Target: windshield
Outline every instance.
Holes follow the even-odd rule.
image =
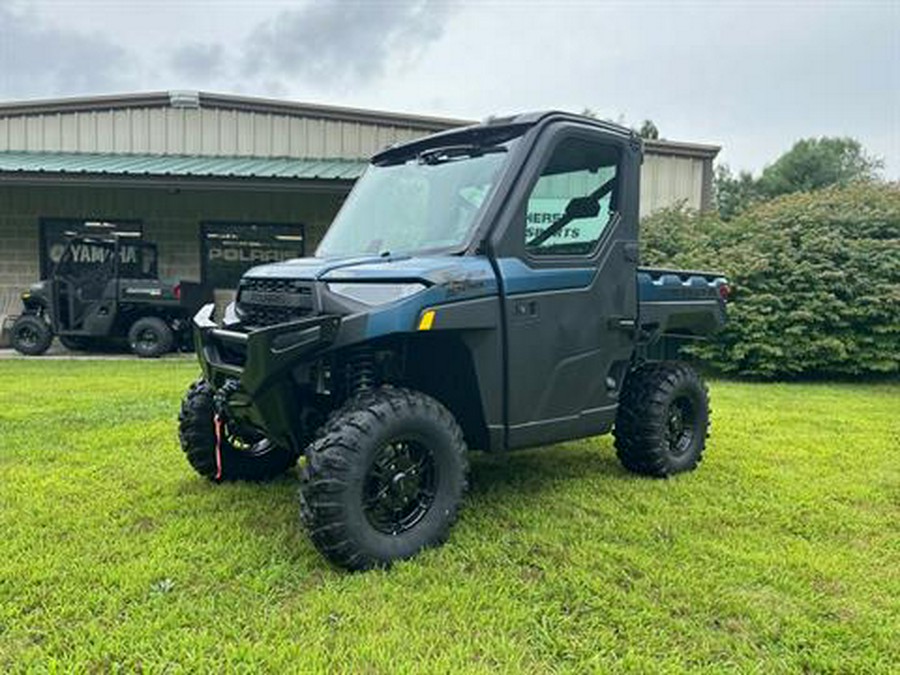
[[[457,249],[465,244],[475,223],[476,216],[498,178],[514,140],[491,146],[461,145],[427,149],[417,156],[398,163],[370,166],[354,188],[317,250],[319,257],[435,252]]]

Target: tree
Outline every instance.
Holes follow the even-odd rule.
[[[900,374],[900,186],[879,182],[857,183],[847,187],[833,186],[810,192],[799,192],[752,205],[730,221],[719,220],[716,216],[673,209],[658,212],[642,221],[642,260],[645,264],[716,270],[726,274],[732,287],[728,324],[712,341],[695,343],[688,350],[724,372],[765,377]]]
[[[754,178],[750,172],[740,172],[736,177],[726,164],[715,167],[714,186],[720,216],[726,220],[733,218],[757,202],[796,192],[810,192],[833,186],[845,187],[855,182],[865,182],[876,180],[883,163],[867,155],[859,141],[851,138],[835,138],[824,137],[800,140],[790,149],[763,170],[759,178]]]
[[[585,117],[588,117],[594,119],[601,119],[606,122],[617,124],[621,126],[625,126],[625,115],[620,113],[617,118],[606,117],[602,118],[596,111],[589,107],[584,107],[580,114]]]
[[[653,121],[649,119],[645,119],[639,129],[634,129],[643,139],[655,140],[659,139],[659,130]],[[584,107],[581,112],[580,115],[594,119],[601,119],[599,114],[593,109],[589,107]],[[624,127],[626,123],[624,114],[619,114],[619,116],[615,119],[609,117],[603,118],[604,121],[614,123]]]
[[[764,169],[757,183],[759,195],[769,198],[796,192],[808,192],[834,185],[845,186],[857,181],[868,181],[876,178],[883,162],[867,155],[859,141],[852,138],[833,138],[823,137],[804,139],[796,142],[793,147]]]
[[[649,119],[645,119],[642,124],[638,132],[643,139],[655,140],[659,139],[659,130],[653,121]]]
[[[716,166],[714,174],[714,191],[720,217],[727,221],[732,218],[760,199],[759,189],[756,181],[750,172],[744,171],[734,176],[727,164],[721,164]]]

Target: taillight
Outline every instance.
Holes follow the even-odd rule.
[[[720,298],[723,302],[727,302],[729,298],[731,292],[731,288],[727,282],[721,282],[718,286],[718,290]]]
[[[176,284],[173,289],[173,292],[175,299],[180,300],[181,298],[181,288],[180,284]]]

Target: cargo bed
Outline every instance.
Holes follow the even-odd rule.
[[[638,288],[638,323],[641,334],[650,342],[661,336],[704,337],[724,325],[726,317],[725,306],[729,288],[724,275],[707,272],[644,267],[639,267],[637,272]]]

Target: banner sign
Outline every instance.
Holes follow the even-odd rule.
[[[278,262],[303,256],[305,252],[304,241],[304,226],[300,224],[291,225],[273,224],[230,223],[204,223],[202,232],[203,280],[206,287],[222,289],[235,289],[243,273],[254,266],[274,262]]]
[[[532,197],[528,202],[526,218],[526,241],[530,241],[539,235],[548,227],[562,218],[569,200],[568,198],[544,198]],[[582,240],[583,226],[585,219],[574,220],[561,229],[557,234],[547,240],[546,245],[550,245],[562,243],[574,243]],[[588,234],[588,240],[592,234]]]
[[[68,240],[74,236],[94,237],[101,239],[132,237],[139,238],[142,232],[142,224],[138,221],[117,221],[74,219],[43,219],[40,224],[42,244],[40,261],[42,278],[47,278],[55,265],[59,262],[67,246]],[[72,249],[72,258],[66,263],[76,268],[82,266],[86,269],[105,262],[111,247],[87,242],[74,245]],[[140,261],[137,248],[124,243],[120,248],[121,264],[138,266]]]

